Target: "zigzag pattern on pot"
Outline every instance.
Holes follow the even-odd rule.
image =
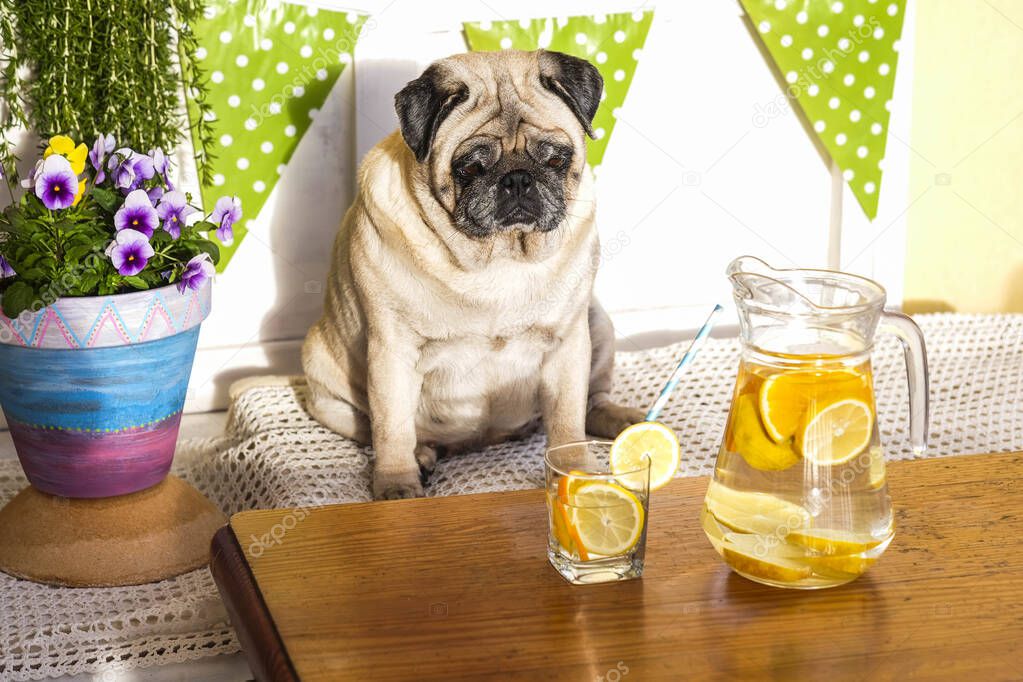
[[[79,298],[60,299],[34,314],[25,314],[14,321],[0,314],[0,343],[36,348],[70,349],[133,345],[166,337],[199,325],[210,312],[211,289],[208,284],[197,291],[187,291],[183,294],[172,287],[111,297]]]

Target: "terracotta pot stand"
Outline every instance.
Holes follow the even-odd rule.
[[[210,540],[218,528],[226,523],[226,517],[196,489],[175,476],[169,476],[160,483],[141,491],[121,496],[90,499],[64,498],[41,492],[31,486],[22,491],[0,511],[0,570],[13,576],[60,586],[124,586],[156,581],[178,575],[208,564]]]
[[[226,519],[203,495],[180,479],[169,476],[201,324],[211,309],[210,281],[196,289],[167,287],[110,296],[59,298],[47,307],[12,320],[0,314],[0,402],[18,457],[30,485],[0,510],[0,571],[42,583],[71,586],[110,586],[140,584],[177,575],[207,564],[210,539]]]

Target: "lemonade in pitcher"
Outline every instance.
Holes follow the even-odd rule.
[[[926,437],[926,372],[922,340],[909,318],[883,311],[884,290],[869,280],[841,273],[806,270],[773,270],[757,259],[743,258],[730,265],[744,341],[730,413],[702,513],[703,528],[714,547],[733,570],[752,580],[776,586],[807,588],[828,587],[854,580],[872,565],[892,540],[894,529],[877,422],[870,357],[873,334],[880,321],[906,341],[910,364],[911,404],[914,421],[922,408],[924,419],[913,423],[913,437],[922,450]]]

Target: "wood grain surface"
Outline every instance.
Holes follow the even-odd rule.
[[[246,562],[245,556],[230,526],[224,526],[216,534],[212,542],[210,568],[232,622],[244,626],[235,628],[251,669],[259,680],[273,680],[277,682],[291,682],[297,679],[296,675],[250,570]]]
[[[897,524],[896,539],[875,567],[854,583],[822,591],[781,590],[756,584],[731,573],[707,542],[697,519],[708,479],[678,479],[652,497],[646,571],[641,581],[576,587],[565,583],[545,560],[546,518],[541,490],[243,513],[230,522],[277,632],[252,646],[273,649],[276,633],[301,680],[538,679],[619,681],[704,679],[953,680],[1020,680],[1023,668],[1023,454],[965,456],[893,463],[888,471]],[[246,580],[244,571],[218,574],[218,581]],[[251,625],[247,619],[234,621],[241,632]]]

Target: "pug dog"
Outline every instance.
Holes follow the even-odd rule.
[[[528,434],[542,421],[551,445],[584,439],[586,433],[611,439],[643,413],[611,402],[614,333],[610,319],[591,293],[599,258],[592,177],[586,162],[586,140],[604,86],[598,70],[586,61],[560,53],[540,50],[463,53],[435,62],[394,97],[400,128],[367,153],[358,174],[359,189],[336,238],[322,316],[309,332],[301,353],[309,387],[308,409],[320,424],[375,449],[373,496],[379,500],[422,496],[424,479],[433,469],[439,452],[479,447]]]

